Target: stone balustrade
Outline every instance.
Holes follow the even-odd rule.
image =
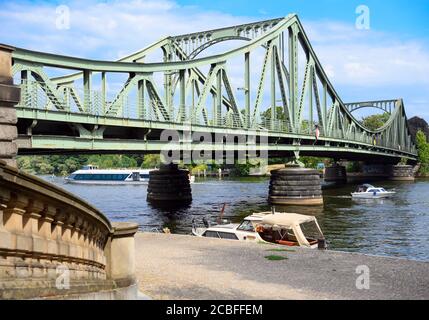
[[[128,223],[113,224],[100,212],[89,204],[64,190],[33,176],[23,173],[0,160],[0,298],[31,298],[69,296],[76,295],[80,297],[92,292],[114,292],[121,288],[125,290],[119,294],[119,298],[131,298],[136,292],[136,282],[134,276],[134,235],[137,231],[137,225]],[[118,298],[117,294],[108,297]]]

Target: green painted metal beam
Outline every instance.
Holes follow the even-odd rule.
[[[76,58],[16,48],[13,54],[13,72],[22,74],[23,97],[18,109],[18,117],[33,120],[54,121],[75,126],[85,124],[150,129],[154,128],[183,130],[189,126],[209,133],[228,132],[250,134],[268,129],[267,136],[279,139],[312,140],[313,123],[317,122],[322,128],[320,140],[328,143],[346,143],[356,150],[373,147],[374,140],[381,144],[377,148],[389,154],[393,151],[415,157],[415,147],[411,144],[403,100],[390,100],[344,104],[326,75],[297,16],[291,15],[282,18],[164,38],[144,49],[114,62]],[[227,65],[231,59],[244,57],[244,116],[237,104],[227,71]],[[380,129],[368,130],[351,113],[363,107],[375,107],[390,113],[390,118]],[[112,103],[106,102],[107,75],[110,71],[128,74],[128,78]],[[217,55],[195,58],[196,54],[216,43],[236,39],[248,40],[245,44]],[[258,85],[252,84],[250,73],[250,53],[261,47],[266,50]],[[49,79],[44,67],[57,67],[65,70],[72,69],[79,72]],[[277,83],[280,89],[285,117],[284,123],[279,122],[276,107]],[[152,63],[142,63],[146,56],[157,50],[163,50],[163,61]],[[101,72],[101,89],[98,93],[92,89],[92,74]],[[270,121],[260,122],[259,117],[264,108],[271,108]],[[207,102],[209,95],[213,98],[212,122],[208,121]],[[83,98],[79,96],[75,80],[83,78]],[[125,107],[129,107],[137,119],[123,119]],[[302,71],[298,67],[301,52],[305,53],[306,67]],[[289,40],[288,61],[284,57],[284,40],[286,34]],[[137,94],[136,102],[131,107],[125,103],[135,90]],[[269,99],[265,100],[265,79],[270,79]],[[251,87],[257,88],[256,98],[252,102]],[[317,82],[322,85],[322,101],[320,101]],[[204,66],[209,70],[207,76],[201,71]],[[300,88],[298,78],[305,79]],[[159,78],[163,78],[163,85],[157,84]],[[156,77],[154,73],[160,73],[164,77]],[[307,130],[300,130],[307,122]],[[173,102],[178,100],[178,111]],[[204,119],[204,125],[200,124],[201,115]],[[186,99],[191,89],[191,99]],[[101,107],[101,115],[108,114],[108,117],[99,116]],[[308,148],[304,143],[299,148]],[[202,86],[202,91],[198,87],[198,81]],[[313,111],[315,103],[317,116]],[[265,75],[269,70],[272,76]],[[221,93],[226,91],[227,97]]]
[[[210,143],[202,143],[198,141],[194,143],[184,142],[167,142],[148,140],[124,140],[118,141],[118,139],[97,139],[57,136],[53,137],[41,136],[33,136],[30,138],[20,136],[17,141],[19,149],[24,150],[53,150],[51,149],[72,151],[75,150],[81,150],[111,152],[116,152],[119,150],[126,152],[159,152],[163,150],[179,150],[184,151],[197,149],[209,152],[222,151],[255,151],[282,152],[291,152],[298,151],[302,153],[308,152],[339,153],[345,153],[365,155],[376,155],[384,157],[403,158],[415,160],[412,156],[395,151],[389,153],[368,148],[356,149],[345,147],[302,145],[286,145],[276,144],[260,145],[236,144]]]

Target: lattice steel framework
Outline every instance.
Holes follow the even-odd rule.
[[[13,55],[13,72],[22,84],[22,100],[18,108],[18,116],[33,118],[46,117],[58,111],[64,119],[95,119],[104,118],[104,125],[114,124],[116,118],[144,121],[171,128],[185,124],[212,131],[222,128],[253,131],[267,130],[271,135],[291,136],[298,145],[301,138],[310,139],[318,128],[321,140],[328,146],[330,141],[340,141],[353,144],[353,148],[377,145],[380,152],[399,152],[410,158],[415,158],[416,152],[410,137],[403,101],[399,99],[394,100],[344,104],[323,69],[297,16],[291,15],[284,18],[276,19],[190,34],[164,38],[142,50],[114,62],[91,60],[31,51],[17,48]],[[378,108],[391,114],[386,124],[376,130],[367,129],[352,115],[353,111],[369,106]],[[243,64],[241,84],[244,99],[237,99],[237,93],[231,82],[230,61],[241,57]],[[222,53],[201,57],[202,53],[218,43],[242,40],[239,45]],[[126,79],[112,98],[107,99],[107,90],[112,91],[108,78],[113,74],[126,74]],[[263,48],[263,61],[256,66],[251,65],[253,56]],[[60,68],[66,75],[54,77],[48,76],[47,68]],[[160,61],[148,63],[145,58],[159,52]],[[100,79],[95,89],[93,78],[97,75]],[[258,71],[257,78],[251,74],[256,67]],[[71,74],[66,70],[76,70]],[[38,110],[46,111],[43,115]]]

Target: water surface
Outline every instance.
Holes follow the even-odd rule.
[[[378,255],[401,257],[416,260],[429,261],[429,180],[419,180],[415,183],[382,181],[376,185],[397,190],[397,197],[387,200],[356,201],[351,199],[350,194],[354,189],[355,185],[348,185],[338,188],[323,190],[324,205],[317,207],[297,207],[277,208],[278,211],[284,211],[315,215],[329,243],[329,249]],[[96,186],[64,184],[62,178],[45,178],[83,198],[101,210],[113,221],[136,221],[142,230],[169,228],[175,233],[190,234],[192,218],[200,222],[204,216],[215,221],[223,204],[227,203],[225,218],[237,223],[245,216],[254,212],[270,210],[267,200],[269,180],[265,178],[245,178],[222,180],[198,180],[192,187],[194,200],[188,208],[170,210],[154,208],[146,202],[147,185]]]

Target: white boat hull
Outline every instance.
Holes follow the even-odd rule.
[[[128,180],[124,181],[118,180],[119,181],[111,180],[105,180],[107,181],[99,180],[76,180],[67,178],[63,182],[67,184],[86,185],[108,186],[113,185],[147,185],[149,184],[149,180],[142,180],[138,181]],[[195,178],[193,175],[190,180],[190,184],[194,184],[195,182]]]
[[[102,186],[107,185],[105,186],[114,185],[148,185],[148,181],[147,180],[141,181],[97,181],[91,180],[85,181],[79,180],[65,179],[65,183],[69,184],[84,185],[97,185]]]
[[[386,192],[382,193],[375,193],[377,194],[371,193],[352,193],[352,198],[359,199],[383,199],[391,197],[396,194],[394,193],[396,192]]]

